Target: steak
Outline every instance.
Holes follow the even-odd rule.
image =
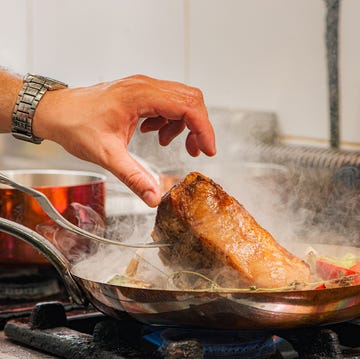
[[[199,272],[207,276],[221,286],[230,288],[254,286],[262,288],[272,288],[283,287],[295,282],[308,282],[310,277],[310,269],[306,263],[289,252],[277,242],[268,231],[261,227],[247,210],[235,199],[226,193],[217,183],[197,172],[192,172],[186,176],[184,180],[172,188],[164,195],[158,208],[154,228],[152,234],[154,241],[167,241],[173,244],[169,247],[162,247],[159,252],[160,257],[165,264],[176,270],[190,270]]]

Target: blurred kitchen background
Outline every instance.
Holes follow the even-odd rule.
[[[49,76],[65,82],[72,86],[83,86],[137,74],[183,82],[202,89],[217,135],[218,156],[211,160],[201,156],[200,161],[216,162],[240,160],[245,156],[244,143],[255,143],[316,148],[314,155],[317,162],[328,164],[334,160],[321,157],[330,146],[331,124],[329,92],[328,52],[326,36],[329,31],[329,6],[335,6],[334,18],[330,19],[330,31],[338,32],[338,40],[331,44],[339,56],[332,63],[330,73],[339,75],[335,90],[335,115],[339,130],[338,143],[335,147],[346,157],[351,151],[354,155],[353,161],[357,162],[360,145],[360,23],[357,18],[360,11],[360,1],[348,0],[342,2],[327,0],[108,0],[104,1],[86,0],[0,0],[1,9],[0,36],[0,65],[20,74],[31,72]],[[1,168],[41,167],[102,170],[69,155],[56,145],[45,141],[40,147],[15,140],[9,135],[0,135]],[[196,166],[199,159],[194,160],[183,151],[183,138],[178,139],[168,148],[159,148],[155,134],[137,134],[129,147],[133,152],[161,169],[177,168],[183,162],[189,167]],[[267,161],[281,162],[285,155],[271,152],[266,149],[260,153],[268,155]],[[360,178],[356,171],[351,180]],[[319,195],[324,193],[317,188]]]

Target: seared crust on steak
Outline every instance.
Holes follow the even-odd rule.
[[[255,286],[265,288],[273,288],[286,286],[295,281],[306,282],[310,279],[310,270],[308,265],[278,244],[269,232],[260,226],[250,214],[237,200],[230,196],[217,184],[208,178],[197,172],[192,172],[181,182],[164,195],[158,209],[154,229],[152,234],[154,241],[164,240],[174,244],[170,247],[163,247],[160,251],[160,256],[164,263],[170,266],[175,270],[184,269],[198,271],[210,277],[222,286],[237,287]],[[222,274],[222,279],[218,275],[220,270]]]

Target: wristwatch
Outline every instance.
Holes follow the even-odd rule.
[[[28,74],[23,77],[24,84],[18,96],[12,115],[12,123],[11,130],[12,134],[15,138],[37,144],[41,143],[43,139],[34,135],[32,131],[32,123],[36,109],[43,95],[49,90],[55,90],[69,87],[65,83],[46,77],[32,74]]]

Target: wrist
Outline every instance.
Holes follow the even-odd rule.
[[[13,109],[15,105],[18,94],[22,88],[23,82],[21,78],[15,75],[8,73],[4,71],[0,71],[0,83],[5,85],[0,90],[0,132],[5,133],[11,132],[11,122]]]
[[[60,123],[59,122],[61,115],[63,92],[69,91],[66,89],[62,89],[55,91],[47,91],[42,98],[37,107],[37,109],[34,115],[33,127],[33,131],[34,135],[47,140],[53,140],[60,134],[56,132],[58,132]]]

